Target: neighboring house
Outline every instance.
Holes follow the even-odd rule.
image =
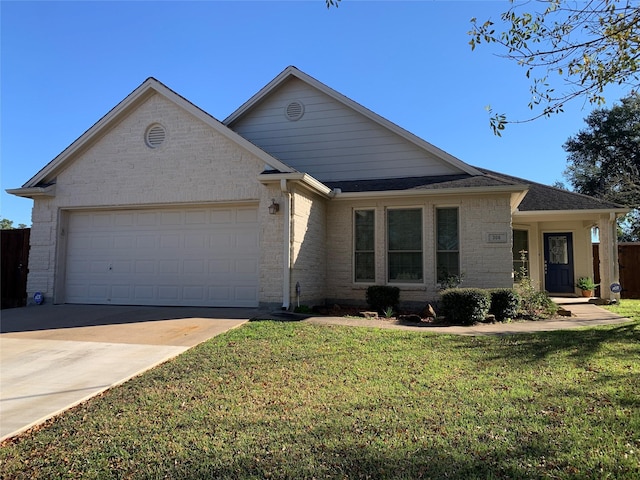
[[[618,280],[615,218],[628,210],[614,204],[471,166],[386,120],[293,67],[289,67],[221,123],[152,77],[143,83],[23,186],[8,193],[34,199],[28,293],[41,292],[49,303],[282,307],[342,302],[364,303],[366,287],[375,284],[398,285],[402,301],[423,303],[436,298],[440,283],[448,277],[464,274],[464,287],[512,287],[522,251],[526,251],[525,263],[534,281],[551,293],[574,294],[576,277],[593,275],[591,228],[600,227],[600,275],[603,286]]]

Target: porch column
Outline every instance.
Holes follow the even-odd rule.
[[[616,215],[612,213],[607,215],[601,215],[598,222],[599,234],[599,248],[600,264],[599,268],[600,274],[600,285],[601,297],[605,299],[620,300],[620,293],[611,293],[610,286],[613,283],[619,283],[619,274],[618,251],[617,232]]]

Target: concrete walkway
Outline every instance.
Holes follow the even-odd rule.
[[[571,329],[574,328],[625,323],[631,320],[589,303],[585,298],[553,298],[554,302],[572,313],[572,317],[559,317],[551,320],[531,321],[521,321],[506,323],[499,323],[479,324],[471,326],[451,326],[427,324],[412,325],[400,323],[396,320],[335,317],[311,317],[303,320],[310,323],[329,325],[339,325],[396,329],[447,334],[476,336],[485,335],[502,335]]]
[[[0,333],[0,441],[18,434],[96,395],[180,354],[203,341],[241,325],[258,312],[251,309],[181,308],[66,305],[47,305],[5,310],[1,312]]]

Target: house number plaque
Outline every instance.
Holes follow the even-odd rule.
[[[507,234],[504,232],[501,232],[497,233],[488,233],[487,236],[487,242],[490,243],[507,243]]]

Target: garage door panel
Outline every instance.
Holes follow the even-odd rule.
[[[97,299],[104,298],[109,295],[109,289],[110,291],[109,285],[105,284],[89,284],[88,294],[91,299]]]
[[[257,209],[253,208],[238,208],[237,211],[237,223],[246,223],[250,224],[257,223],[258,219],[257,214]]]
[[[212,234],[209,239],[209,247],[213,249],[223,249],[226,251],[233,247],[233,240],[234,236],[229,233],[220,232]]]
[[[113,220],[113,224],[116,226],[134,226],[135,217],[134,213],[128,212],[120,212],[112,214]]]
[[[245,249],[257,249],[258,245],[258,238],[257,233],[253,232],[247,232],[246,234],[238,237],[237,240],[236,248]]]
[[[136,224],[140,226],[155,226],[158,224],[159,216],[156,212],[141,212],[137,214]]]
[[[210,286],[209,289],[209,299],[215,302],[226,302],[230,301],[231,297],[230,292],[231,289],[227,286]]]
[[[208,218],[209,214],[205,211],[200,210],[198,211],[187,211],[185,215],[185,225],[199,225],[208,224]]]
[[[134,247],[135,243],[135,238],[131,235],[113,235],[113,247],[117,249],[130,249]]]
[[[258,266],[256,259],[240,259],[235,262],[235,272],[239,274],[253,274],[257,273]]]
[[[132,272],[132,262],[124,260],[120,261],[121,260],[117,260],[112,262],[112,271],[114,275],[121,274],[128,274]]]
[[[235,300],[239,302],[250,302],[253,297],[254,299],[257,294],[257,289],[253,287],[239,286],[235,288]]]
[[[182,241],[182,235],[178,233],[174,234],[167,234],[161,235],[160,240],[160,248],[180,248]]]
[[[186,275],[201,274],[205,272],[205,263],[201,260],[185,260],[183,263],[183,273]]]
[[[158,286],[158,294],[160,298],[166,301],[174,301],[180,299],[180,287],[173,285],[168,286]]]
[[[164,274],[175,274],[179,273],[180,269],[179,267],[180,265],[178,260],[160,260],[159,265],[159,273]]]
[[[228,259],[217,259],[209,261],[209,270],[208,270],[210,274],[216,274],[229,273],[231,270],[230,263],[232,262]]]
[[[113,285],[111,288],[111,293],[110,297],[113,303],[117,303],[120,301],[129,301],[131,294],[131,289],[129,285]]]
[[[107,212],[72,212],[69,217],[69,231],[67,244],[66,301],[72,303],[128,304],[137,305],[258,306],[258,243],[257,210],[252,208],[192,208],[183,210]]]
[[[192,249],[195,248],[199,248],[204,249],[207,245],[207,234],[201,234],[189,232],[185,234],[185,238],[184,243],[186,248]]]
[[[161,214],[160,221],[161,225],[181,225],[183,222],[182,217],[184,213],[177,211],[172,211],[168,212],[164,212]]]
[[[156,249],[159,245],[157,235],[150,235],[146,234],[144,235],[140,235],[136,236],[135,243],[135,248],[144,250],[151,249]]]
[[[134,274],[151,274],[156,273],[156,268],[157,260],[136,260],[134,266]]]
[[[211,211],[211,224],[228,224],[234,222],[234,210],[230,209],[219,209],[221,210]]]

